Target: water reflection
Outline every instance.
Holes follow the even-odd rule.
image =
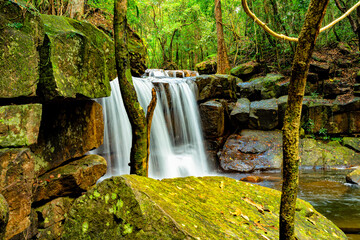
[[[360,240],[360,186],[346,183],[345,180],[346,175],[354,169],[338,169],[336,170],[316,170],[302,170],[300,174],[299,189],[298,197],[311,203],[315,209],[331,220],[344,231],[346,232],[349,239]],[[265,180],[257,184],[279,190],[281,191],[281,181],[275,179],[280,179],[281,173],[277,171],[271,172],[263,172],[247,174],[229,174],[229,177],[240,179],[250,175],[263,177]]]

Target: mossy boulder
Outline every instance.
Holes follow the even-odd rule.
[[[26,105],[18,105],[0,106],[0,147],[13,147],[28,146],[37,142],[39,131],[42,112],[42,104],[28,104]]]
[[[52,99],[56,97],[61,97],[74,98],[78,96],[83,96],[91,98],[105,97],[110,95],[110,81],[116,77],[114,47],[113,41],[104,33],[89,23],[79,21],[61,16],[41,15],[41,18],[44,23],[46,36],[43,44],[40,49],[40,81],[39,86],[41,94],[46,99]]]
[[[278,239],[279,226],[278,222],[279,212],[280,192],[275,190],[247,183],[224,177],[209,177],[197,178],[193,177],[158,180],[132,175],[126,175],[105,180],[76,200],[66,219],[62,239]],[[298,198],[296,210],[295,234],[298,239],[347,239],[344,233],[340,230],[329,220],[320,214],[308,203]]]
[[[347,182],[360,185],[360,168],[357,168],[357,169],[350,173],[346,176],[346,180]]]
[[[42,21],[39,13],[35,10],[30,8],[27,4],[17,3],[13,1],[0,1],[0,24],[1,28],[0,35],[0,98],[13,98],[23,96],[35,96],[39,79],[39,64],[40,60],[37,48],[42,44],[44,37],[44,31]]]
[[[234,127],[239,128],[243,128],[247,126],[249,118],[250,110],[250,101],[246,98],[240,98],[242,99],[238,99],[233,109],[230,114],[230,118],[232,123]]]
[[[347,147],[356,151],[356,152],[360,152],[360,138],[350,137],[344,137],[343,140],[343,145]]]
[[[224,132],[225,126],[225,113],[223,103],[213,100],[204,103],[200,104],[199,110],[200,114],[204,136],[208,138],[220,137]]]
[[[75,199],[70,197],[61,197],[53,200],[35,209],[37,217],[38,227],[37,225],[38,232],[35,239],[45,240],[52,239],[59,239],[63,230],[65,218],[73,203]]]
[[[131,29],[129,25],[128,24],[126,29],[128,36],[128,47],[130,62],[131,74],[136,77],[140,77],[144,74],[146,69],[147,69],[146,63],[147,55],[147,49],[143,39],[132,29]]]
[[[257,73],[261,70],[261,66],[260,63],[254,61],[250,61],[237,66],[231,69],[230,74],[234,76],[238,77],[245,80],[249,79],[250,77]]]
[[[88,155],[76,160],[75,160],[65,165],[48,172],[45,174],[38,177],[34,187],[34,196],[33,201],[36,202],[52,199],[64,196],[76,196],[88,190],[95,184],[98,179],[106,173],[107,167],[106,161],[103,157],[96,155]]]
[[[199,74],[215,74],[217,70],[217,68],[216,57],[213,57],[206,60],[195,65],[195,70],[199,72]]]
[[[9,205],[10,212],[9,215],[9,221],[6,230],[6,239],[9,239],[27,229],[30,225],[30,218],[32,198],[32,191],[35,175],[34,171],[36,158],[29,148],[5,148],[0,150],[0,192],[5,198]]]
[[[236,90],[235,86],[236,82],[236,78],[229,75],[225,75],[217,74],[215,75],[203,75],[193,78],[198,88],[199,94],[198,101],[202,101],[209,100],[214,98],[231,99],[236,99]]]
[[[91,100],[71,100],[63,102],[56,102],[47,104],[43,104],[43,116],[37,144],[31,146],[34,153],[42,159],[37,166],[36,171],[39,175],[60,165],[68,160],[84,156],[89,151],[100,146],[103,142],[104,127],[102,106],[96,102]]]
[[[276,99],[267,99],[269,100],[264,100],[251,102],[250,106],[249,123],[249,127],[253,129],[266,130],[270,130],[276,128],[278,124],[278,107]]]
[[[300,157],[302,166],[317,166],[327,168],[334,166],[343,166],[360,165],[360,154],[348,148],[343,146],[337,141],[331,141],[327,143],[322,141],[309,138],[307,139],[300,139]]]

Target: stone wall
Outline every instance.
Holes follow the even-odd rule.
[[[93,155],[86,155],[88,151],[98,147],[103,143],[103,124],[102,106],[89,98],[105,97],[110,95],[110,81],[116,77],[113,41],[105,34],[90,24],[63,17],[42,15],[28,5],[9,1],[0,1],[0,24],[3,28],[0,32],[0,190],[8,205],[9,215],[7,226],[5,222],[6,216],[6,203],[1,205],[2,220],[0,224],[1,236],[6,226],[5,239],[54,239],[59,237],[66,214],[74,199],[91,188],[106,171],[107,166],[104,157]]]
[[[199,106],[203,129],[207,145],[208,156],[225,171],[231,171],[250,172],[256,170],[281,169],[282,149],[282,143],[281,130],[287,102],[287,90],[289,83],[289,77],[276,73],[271,73],[258,76],[260,65],[252,62],[237,67],[232,70],[230,75],[201,75],[193,79],[197,84],[199,91]],[[356,91],[359,84],[339,83],[329,78],[329,72],[325,77],[324,70],[315,64],[311,69],[303,103],[301,125],[301,160],[302,166],[323,167],[360,165],[360,155],[359,146],[349,146],[346,139],[355,140],[360,136],[360,97],[357,96]],[[319,78],[323,82],[321,86],[319,82]]]

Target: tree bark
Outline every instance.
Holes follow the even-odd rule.
[[[280,212],[280,240],[291,240],[295,239],[294,232],[294,224],[299,175],[299,133],[302,104],[306,82],[306,78],[308,71],[311,57],[320,28],[329,0],[311,0],[306,16],[305,21],[299,36],[299,39],[294,58],[293,63],[288,95],[288,99],[286,111],[284,119],[283,134],[283,181],[281,201]]]
[[[114,8],[114,28],[115,50],[116,66],[120,88],[124,103],[132,128],[132,146],[130,156],[130,173],[143,176],[147,176],[147,126],[144,112],[137,99],[136,92],[132,83],[132,77],[130,72],[129,63],[130,65],[127,47],[126,24],[127,0],[116,0]]]
[[[229,72],[230,70],[230,66],[227,54],[225,42],[224,37],[222,19],[221,4],[221,0],[215,0],[215,11],[214,9],[215,15],[217,34],[217,73],[220,74],[225,74]]]

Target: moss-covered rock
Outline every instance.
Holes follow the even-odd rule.
[[[216,57],[213,57],[209,59],[199,63],[195,65],[195,70],[199,72],[199,74],[215,74],[217,70],[217,68]]]
[[[61,197],[53,200],[47,203],[42,206],[35,209],[37,214],[38,222],[38,230],[37,239],[49,240],[50,239],[59,239],[63,230],[63,225],[65,218],[75,199],[68,197]]]
[[[42,112],[42,104],[30,104],[26,105],[18,105],[0,106],[0,147],[13,147],[28,146],[37,142],[39,131]]]
[[[59,96],[74,98],[78,95],[80,95],[92,98],[109,96],[111,91],[109,82],[116,77],[114,50],[114,45],[110,37],[105,34],[89,23],[79,21],[61,16],[40,15],[44,23],[46,36],[40,50],[40,81],[39,86],[41,94],[47,99],[51,99]]]
[[[356,151],[356,152],[360,152],[360,138],[350,137],[344,137],[343,140],[343,145],[347,147]]]
[[[9,217],[9,207],[7,202],[3,195],[0,194],[0,238],[1,240],[5,239],[6,227],[8,223]]]
[[[302,166],[318,166],[326,168],[333,166],[343,166],[360,165],[360,154],[346,147],[342,146],[339,142],[335,141],[326,142],[309,138],[310,139],[300,139],[300,157]]]
[[[107,167],[106,161],[103,157],[96,155],[88,155],[80,159],[75,160],[65,165],[55,169],[39,177],[34,187],[34,197],[33,201],[36,202],[52,199],[59,197],[71,195],[73,196],[78,195],[90,189],[95,184],[98,179],[106,173]]]
[[[130,60],[130,64],[131,72],[132,76],[138,77],[142,76],[147,68],[146,64],[147,58],[147,50],[146,46],[144,42],[136,32],[127,25],[128,41],[128,48]]]
[[[251,62],[244,63],[231,69],[230,74],[234,76],[238,77],[242,79],[248,79],[255,74],[259,72],[261,67],[260,63],[253,61],[249,61]]]
[[[39,64],[40,58],[36,48],[43,44],[44,32],[42,21],[39,13],[29,7],[28,5],[11,1],[0,1],[0,24],[1,28],[0,35],[0,98],[13,98],[23,96],[35,96],[39,79]]]
[[[0,149],[0,192],[5,198],[9,205],[10,210],[9,221],[6,230],[6,239],[9,239],[27,229],[30,225],[30,218],[32,198],[32,190],[35,174],[34,175],[35,161],[35,157],[28,148],[14,148],[8,149]]]
[[[346,176],[346,180],[347,182],[360,185],[360,168],[357,169],[350,173]]]
[[[65,223],[65,229],[61,239],[278,239],[279,225],[279,210],[280,192],[278,191],[224,177],[208,177],[198,178],[192,177],[172,179],[166,179],[161,181],[133,175],[126,175],[105,180],[96,187],[77,199],[69,213]],[[344,233],[340,230],[330,221],[320,214],[308,203],[298,198],[296,210],[295,231],[297,239],[347,239]]]
[[[195,82],[197,85],[199,93],[198,100],[201,101],[209,100],[215,98],[232,99],[236,99],[236,87],[235,89],[236,78],[232,76],[228,75],[222,75],[219,74],[215,75],[202,75],[194,78]]]
[[[101,105],[94,101],[90,100],[72,100],[66,102],[43,104],[43,112],[44,112],[39,135],[38,139],[38,143],[31,147],[34,153],[37,154],[42,161],[38,161],[36,170],[39,175],[60,165],[64,162],[71,159],[80,157],[89,151],[100,146],[103,142],[104,126],[102,109]]]
[[[249,127],[253,129],[266,130],[270,130],[275,128],[278,124],[278,107],[276,99],[267,99],[269,100],[264,100],[251,102],[250,107],[249,123]]]

